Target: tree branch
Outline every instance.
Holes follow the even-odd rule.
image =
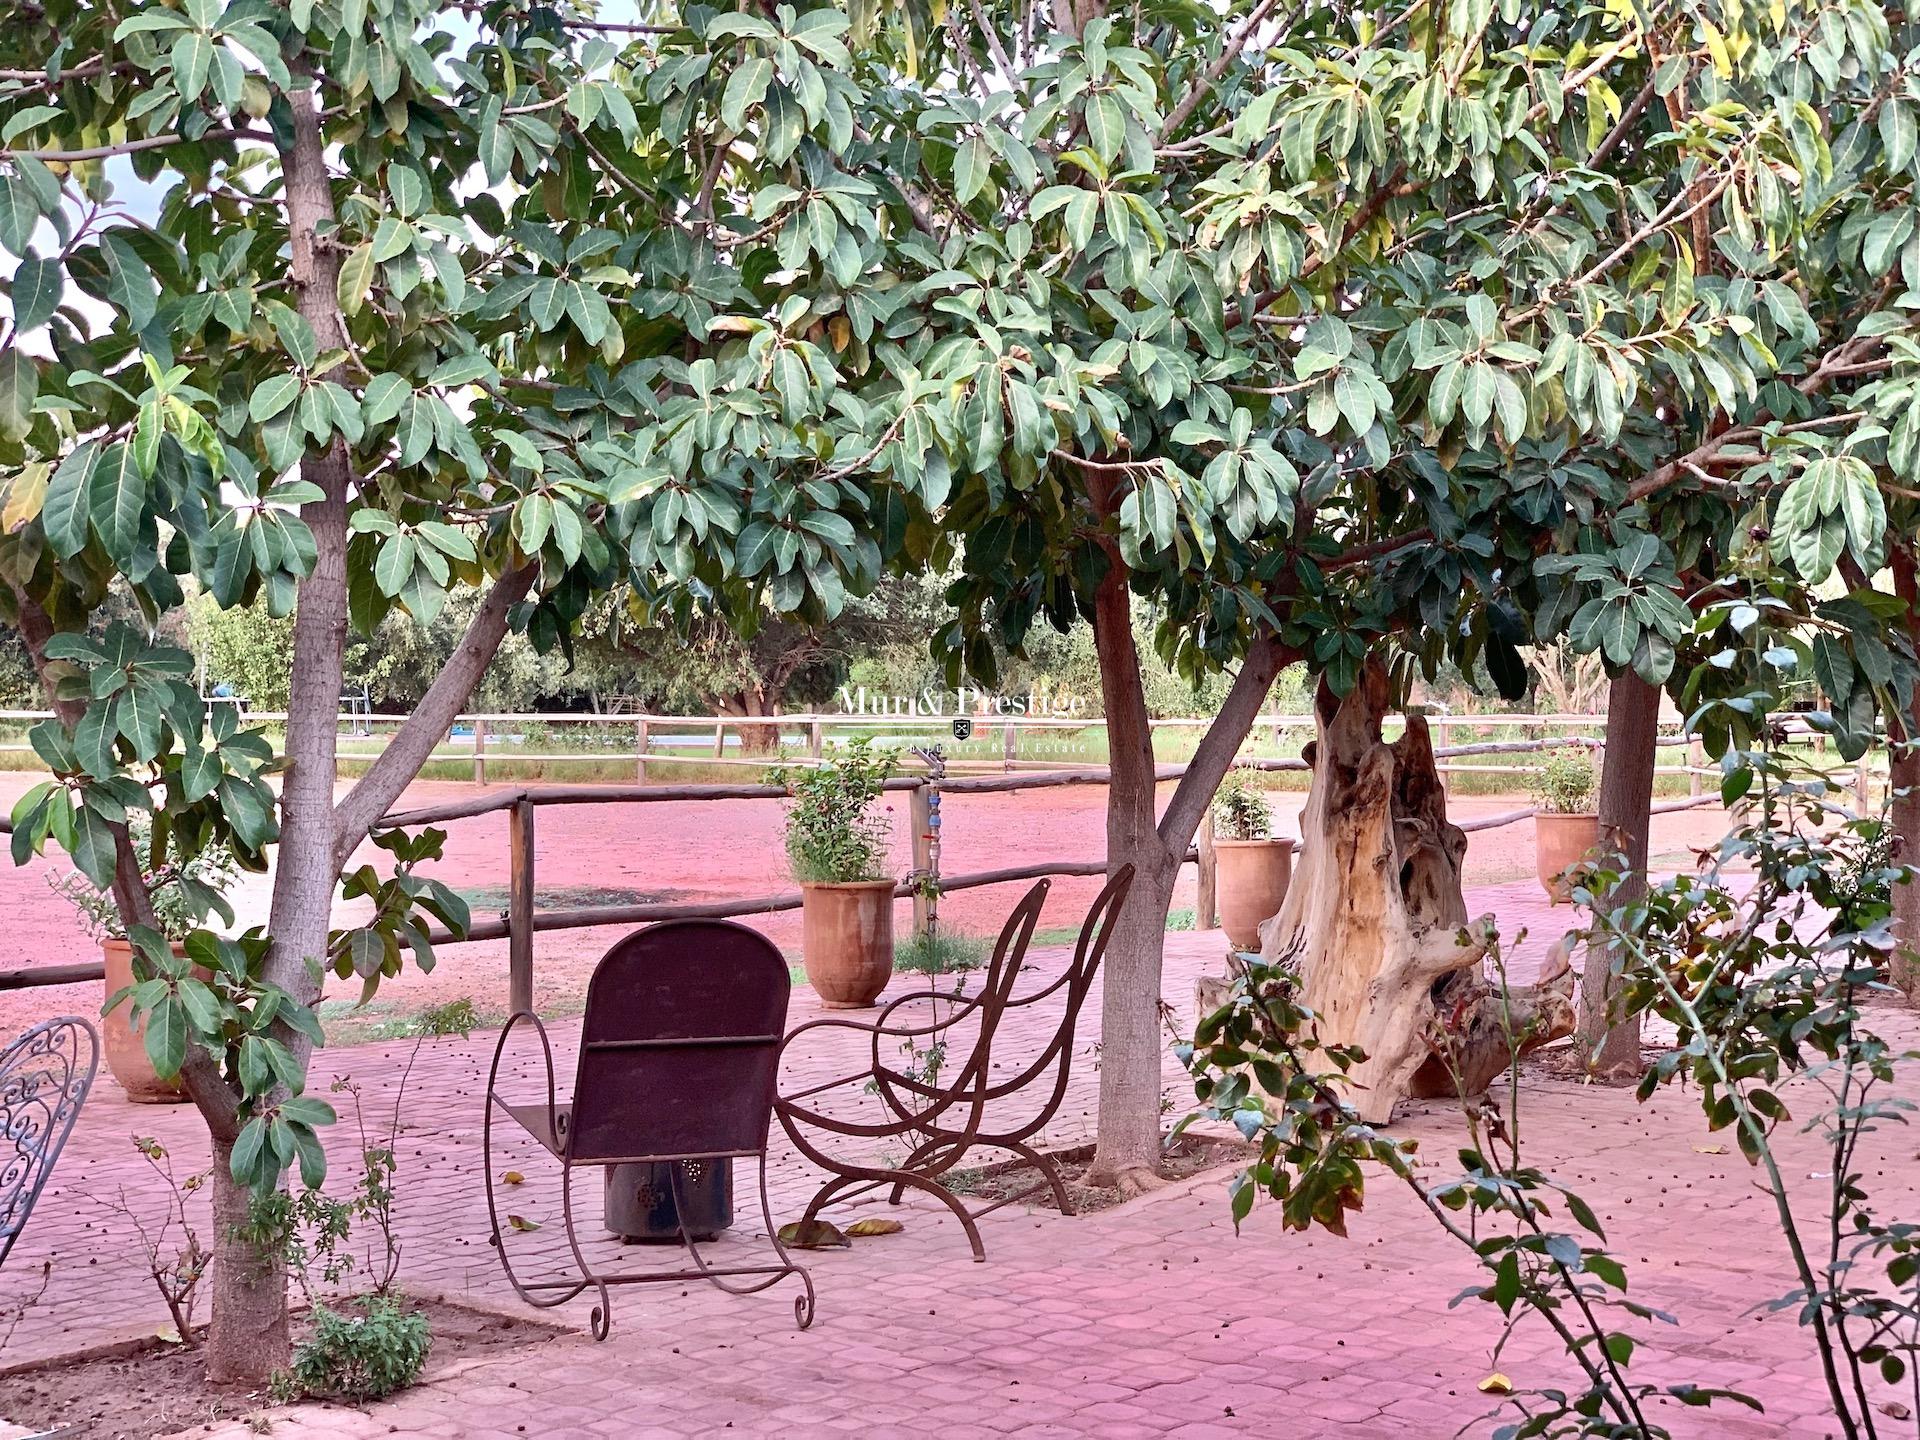
[[[109,145],[71,150],[22,150],[0,149],[0,157],[12,159],[21,158],[70,163],[104,159],[175,145],[224,140],[250,140],[268,146],[274,145],[274,138],[269,134],[246,129],[215,128],[195,137],[174,134],[149,137]]]
[[[335,807],[333,858],[336,870],[344,868],[355,849],[416,776],[465,705],[506,634],[509,611],[526,596],[539,572],[537,561],[500,575],[491,587],[453,653],[415,709],[365,774]]]
[[[1230,36],[1221,53],[1206,69],[1202,76],[1191,85],[1162,123],[1155,144],[1161,143],[1175,134],[1191,115],[1199,103],[1243,51],[1258,26],[1276,6],[1278,0],[1260,0],[1239,29]]]
[[[1267,698],[1275,677],[1293,657],[1272,636],[1264,635],[1254,641],[1212,723],[1208,726],[1158,824],[1159,835],[1170,852],[1179,853],[1186,849],[1223,778]]]

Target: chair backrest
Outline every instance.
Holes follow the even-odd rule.
[[[586,1163],[678,1159],[757,1154],[765,1150],[791,985],[785,958],[766,938],[742,925],[716,920],[677,920],[640,929],[614,945],[593,972],[587,996],[568,1141],[568,1159]]]
[[[1079,932],[1074,957],[1063,974],[1033,994],[1007,1000],[1005,1007],[1008,1018],[1065,990],[1059,1021],[1039,1054],[1016,1072],[993,1083],[985,1094],[989,1100],[1021,1091],[1050,1067],[1057,1066],[1054,1092],[1035,1128],[1044,1123],[1065,1091],[1078,1017],[1135,877],[1135,866],[1126,863],[1111,876],[1091,906]]]
[[[0,1052],[0,1265],[5,1260],[29,1216],[72,1129],[96,1074],[99,1040],[91,1024],[77,1017],[59,1017],[35,1025]]]
[[[941,1110],[985,1086],[991,1061],[994,1036],[1016,982],[1029,944],[1043,909],[1051,882],[1043,877],[1031,887],[1008,915],[988,963],[978,975],[978,988],[951,1002],[939,991],[902,997],[887,1008],[873,1038],[871,1070],[875,1083],[934,1102]],[[944,1045],[944,1058],[933,1084],[923,1074],[908,1074],[886,1053],[891,1047],[885,1023],[915,1002],[929,1003],[936,1014],[926,1043]],[[938,1020],[938,1006],[950,1002],[956,1014],[948,1021]]]

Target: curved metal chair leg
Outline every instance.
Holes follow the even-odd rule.
[[[780,1240],[772,1218],[766,1186],[765,1162],[763,1156],[760,1168],[760,1194],[762,1211],[769,1239],[781,1266],[773,1273],[751,1284],[734,1286],[724,1278],[725,1272],[717,1271],[709,1265],[689,1231],[683,1225],[680,1231],[682,1241],[700,1275],[717,1288],[734,1295],[751,1295],[768,1289],[791,1274],[800,1276],[805,1293],[794,1298],[794,1313],[800,1329],[811,1326],[815,1308],[815,1292],[809,1273],[793,1261]],[[669,1181],[677,1212],[684,1215],[687,1210],[681,1172],[676,1164],[670,1171]]]
[[[925,1142],[906,1157],[896,1169],[903,1171],[911,1170],[932,1174],[940,1174],[951,1168],[964,1155],[965,1143],[937,1136]],[[897,1179],[890,1190],[889,1203],[895,1205],[901,1204],[904,1182]],[[953,1151],[946,1164],[934,1167],[931,1162],[944,1148]]]
[[[546,1295],[538,1294],[516,1273],[508,1253],[501,1227],[495,1196],[491,1141],[497,1088],[497,1076],[506,1041],[512,1028],[511,1019],[498,1040],[490,1069],[483,1111],[483,1180],[489,1215],[489,1240],[515,1293],[524,1303],[537,1308],[553,1308],[566,1303],[581,1294],[591,1282],[585,1279],[567,1289],[566,1282],[530,1282],[544,1289],[550,1286],[561,1293]],[[548,1051],[547,1060],[551,1089],[551,1055]]]
[[[574,1166],[569,1162],[563,1162],[563,1214],[564,1226],[569,1245],[583,1278],[581,1286],[572,1293],[577,1295],[590,1284],[597,1288],[598,1300],[590,1315],[590,1329],[596,1341],[604,1341],[610,1332],[611,1312],[609,1287],[605,1279],[596,1274],[580,1247],[576,1232],[571,1201],[571,1180]]]

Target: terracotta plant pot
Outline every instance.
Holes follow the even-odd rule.
[[[129,1101],[140,1104],[169,1104],[185,1102],[188,1098],[181,1083],[162,1080],[156,1073],[146,1053],[142,1031],[136,1027],[126,1002],[100,1020],[107,1065]],[[133,983],[132,948],[128,941],[108,938],[101,941],[105,968],[104,999]],[[184,954],[182,946],[173,946],[175,955]]]
[[[845,883],[803,883],[803,963],[807,977],[826,1009],[861,1009],[871,1007],[891,977],[894,957],[893,922],[894,881],[883,880]]]
[[[1535,821],[1537,873],[1553,905],[1571,901],[1571,886],[1565,873],[1583,860],[1598,846],[1601,837],[1599,819],[1595,814],[1561,814],[1535,813]]]
[[[1217,909],[1221,928],[1235,950],[1248,951],[1259,949],[1259,925],[1278,913],[1289,885],[1294,840],[1283,838],[1237,840],[1216,838],[1213,843],[1216,863]]]

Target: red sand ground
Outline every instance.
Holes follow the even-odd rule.
[[[781,806],[765,800],[542,807],[537,813],[537,899],[543,909],[610,903],[696,901],[771,895],[790,890],[781,843]],[[1104,851],[1104,788],[1076,786],[1003,795],[949,796],[943,807],[943,872],[953,874],[1061,859],[1095,858]],[[0,966],[72,963],[97,953],[70,908],[46,884],[67,862],[56,854],[17,870],[0,866],[0,898],[9,939]],[[448,947],[431,976],[409,970],[364,1013],[348,1022],[389,1020],[462,995],[496,1015],[506,1007],[506,945],[503,940]],[[438,876],[467,894],[477,916],[504,910],[508,843],[506,816],[496,814],[452,822]],[[536,1000],[542,1009],[577,1003],[590,968],[618,932],[596,929],[541,934],[536,940]],[[1523,823],[1471,834],[1466,877],[1472,886],[1511,880],[1533,873],[1531,826]],[[63,986],[0,994],[0,1035],[55,1013],[95,1013],[100,1001],[97,986]],[[1683,865],[1688,847],[1708,843],[1724,829],[1718,808],[1656,816],[1652,844],[1657,866]],[[992,935],[1016,892],[1005,885],[954,893],[942,900],[942,921],[963,931]],[[1060,878],[1053,885],[1043,927],[1076,925],[1099,887],[1095,879]],[[798,911],[744,917],[798,959]],[[458,782],[422,782],[407,791],[402,808],[466,798],[476,787]],[[234,895],[243,925],[264,919],[268,881],[249,875]],[[1511,810],[1525,803],[1515,797],[1461,797],[1451,808],[1456,820]],[[907,807],[904,795],[891,797],[897,870],[908,870]],[[1302,793],[1276,793],[1273,804],[1281,833],[1294,834]],[[0,803],[9,807],[36,777],[0,772]],[[358,981],[330,985],[329,1024],[359,993]],[[1187,868],[1174,901],[1175,910],[1193,905],[1194,870]],[[897,910],[898,934],[907,930],[909,907],[903,900]],[[361,857],[378,863],[386,857],[368,845]]]

